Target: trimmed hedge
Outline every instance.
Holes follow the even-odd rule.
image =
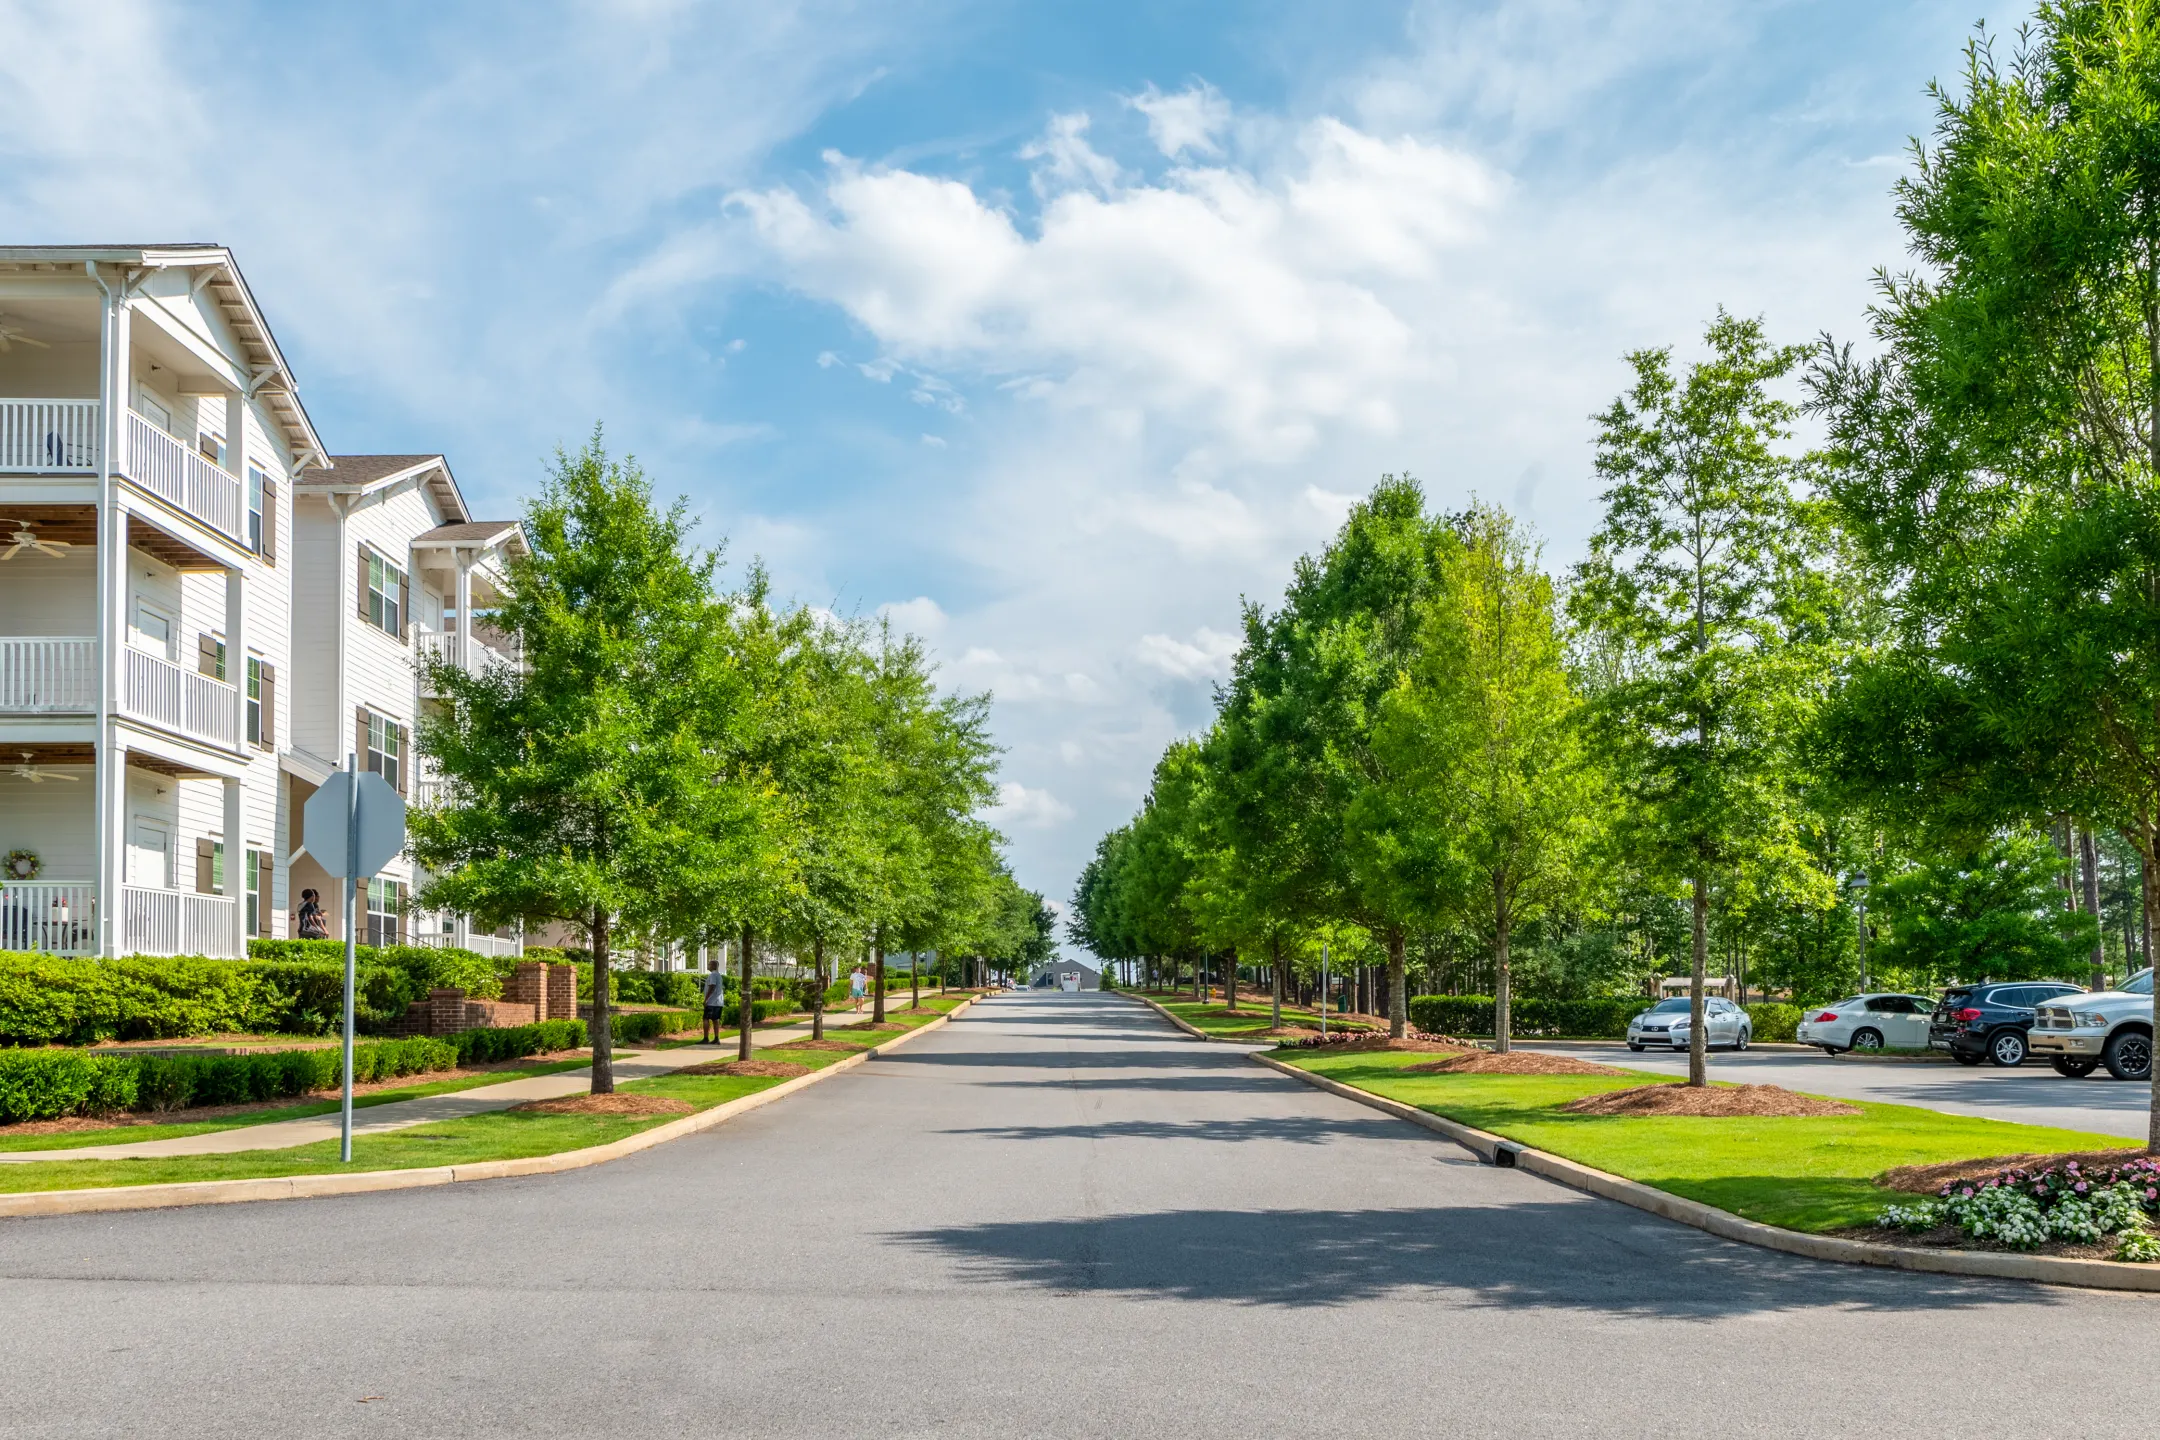
[[[1655,1002],[1639,997],[1608,997],[1595,999],[1563,1001],[1517,999],[1511,1010],[1511,1033],[1514,1038],[1592,1038],[1625,1039],[1628,1021]],[[1417,1029],[1433,1033],[1470,1037],[1489,1036],[1494,1030],[1495,1000],[1484,996],[1420,996],[1408,1001],[1408,1019]],[[1743,1007],[1750,1016],[1752,1040],[1765,1042],[1790,1042],[1801,1015],[1800,1008],[1785,1004],[1760,1002]]]
[[[581,1048],[589,1042],[588,1027],[583,1020],[551,1020],[518,1027],[468,1030],[449,1037],[449,1042],[455,1046],[459,1065],[490,1063],[555,1051]]]
[[[88,1055],[78,1050],[0,1050],[0,1123],[56,1118],[83,1113],[107,1113],[134,1108],[137,1102],[137,1062],[129,1059]]]
[[[456,986],[475,998],[500,998],[502,983],[518,962],[516,957],[489,957],[462,948],[406,946],[374,947],[356,946],[356,962],[361,968],[382,967],[406,976],[417,998],[423,998],[429,989]],[[311,939],[254,939],[249,942],[250,961],[297,961],[336,966],[342,976],[344,945],[343,940]]]
[[[0,1050],[0,1123],[122,1111],[173,1111],[193,1106],[248,1103],[302,1095],[340,1085],[342,1053],[337,1046],[311,1049],[222,1055],[92,1055],[76,1049]],[[459,1063],[459,1047],[448,1041],[423,1037],[355,1046],[355,1083],[363,1083],[455,1068]]]

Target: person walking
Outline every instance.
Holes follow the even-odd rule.
[[[302,901],[297,918],[297,934],[299,938],[320,939],[330,939],[324,910],[320,903],[318,892],[313,887],[302,890]]]
[[[719,1043],[723,1024],[725,1004],[725,978],[720,968],[720,961],[708,960],[708,972],[699,978],[703,995],[703,1037],[700,1043]]]
[[[859,964],[851,973],[849,981],[851,998],[854,1002],[854,1007],[858,1012],[862,1007],[867,991],[868,978]]]

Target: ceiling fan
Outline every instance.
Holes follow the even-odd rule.
[[[5,316],[0,316],[0,353],[9,352],[15,342],[39,348],[50,348],[49,342],[34,338],[17,321]]]
[[[80,776],[55,770],[40,769],[34,765],[32,752],[24,751],[20,762],[10,768],[10,773],[16,778],[35,784],[50,780],[60,780],[73,783],[79,781]]]
[[[72,547],[70,542],[41,540],[29,526],[37,522],[23,521],[12,521],[0,516],[0,527],[13,525],[12,545],[4,551],[0,551],[0,561],[11,560],[25,549],[33,549],[53,558],[64,558],[64,552]]]

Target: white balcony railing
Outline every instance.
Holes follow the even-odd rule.
[[[100,405],[97,400],[0,399],[0,473],[95,473],[98,469]]]
[[[0,636],[0,712],[66,713],[94,711],[97,704],[96,642],[94,638]]]
[[[459,638],[456,633],[415,629],[414,636],[416,668],[420,670],[422,693],[433,696],[426,679],[426,668],[429,663],[456,663]],[[480,675],[497,666],[516,666],[513,658],[475,638],[470,642],[466,667],[473,675]]]
[[[136,484],[227,536],[244,543],[245,533],[241,481],[132,410],[127,416],[126,473]]]
[[[450,911],[417,911],[413,913],[411,944],[431,948],[464,948],[489,957],[516,957],[523,954],[522,934],[501,935],[476,929],[468,919]]]
[[[437,777],[427,776],[416,776],[413,781],[411,798],[413,807],[419,809],[434,809],[442,805],[447,795],[447,783]]]
[[[128,886],[123,888],[123,922],[122,953],[168,956],[203,956],[213,958],[240,958],[235,951],[235,897]]]
[[[96,888],[93,884],[11,881],[0,886],[0,950],[65,955],[92,955],[97,949]]]
[[[238,747],[235,687],[130,646],[127,650],[123,712],[133,718],[194,739],[229,749]]]

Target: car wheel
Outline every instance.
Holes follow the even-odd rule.
[[[1884,1043],[1882,1034],[1873,1028],[1863,1027],[1852,1034],[1850,1048],[1856,1052],[1873,1052],[1881,1050]]]
[[[2051,1064],[2055,1071],[2066,1078],[2081,1079],[2090,1075],[2096,1067],[2098,1062],[2092,1059],[2062,1056],[2052,1058]]]
[[[2005,1028],[1990,1036],[1987,1043],[1987,1058],[1994,1066],[2009,1068],[2021,1065],[2026,1058],[2027,1046],[2024,1034],[2013,1028]]]
[[[2141,1081],[2150,1078],[2152,1059],[2152,1041],[2150,1035],[2137,1031],[2120,1031],[2108,1041],[2102,1060],[2112,1076],[2118,1080]]]
[[[1951,1053],[1953,1059],[1958,1063],[1965,1066],[1977,1066],[1981,1064],[1983,1059],[1981,1055],[1953,1049]]]
[[[1746,1027],[1740,1031],[1736,1046],[1738,1051],[1746,1051],[1749,1047],[1751,1040],[1751,1032]]]

